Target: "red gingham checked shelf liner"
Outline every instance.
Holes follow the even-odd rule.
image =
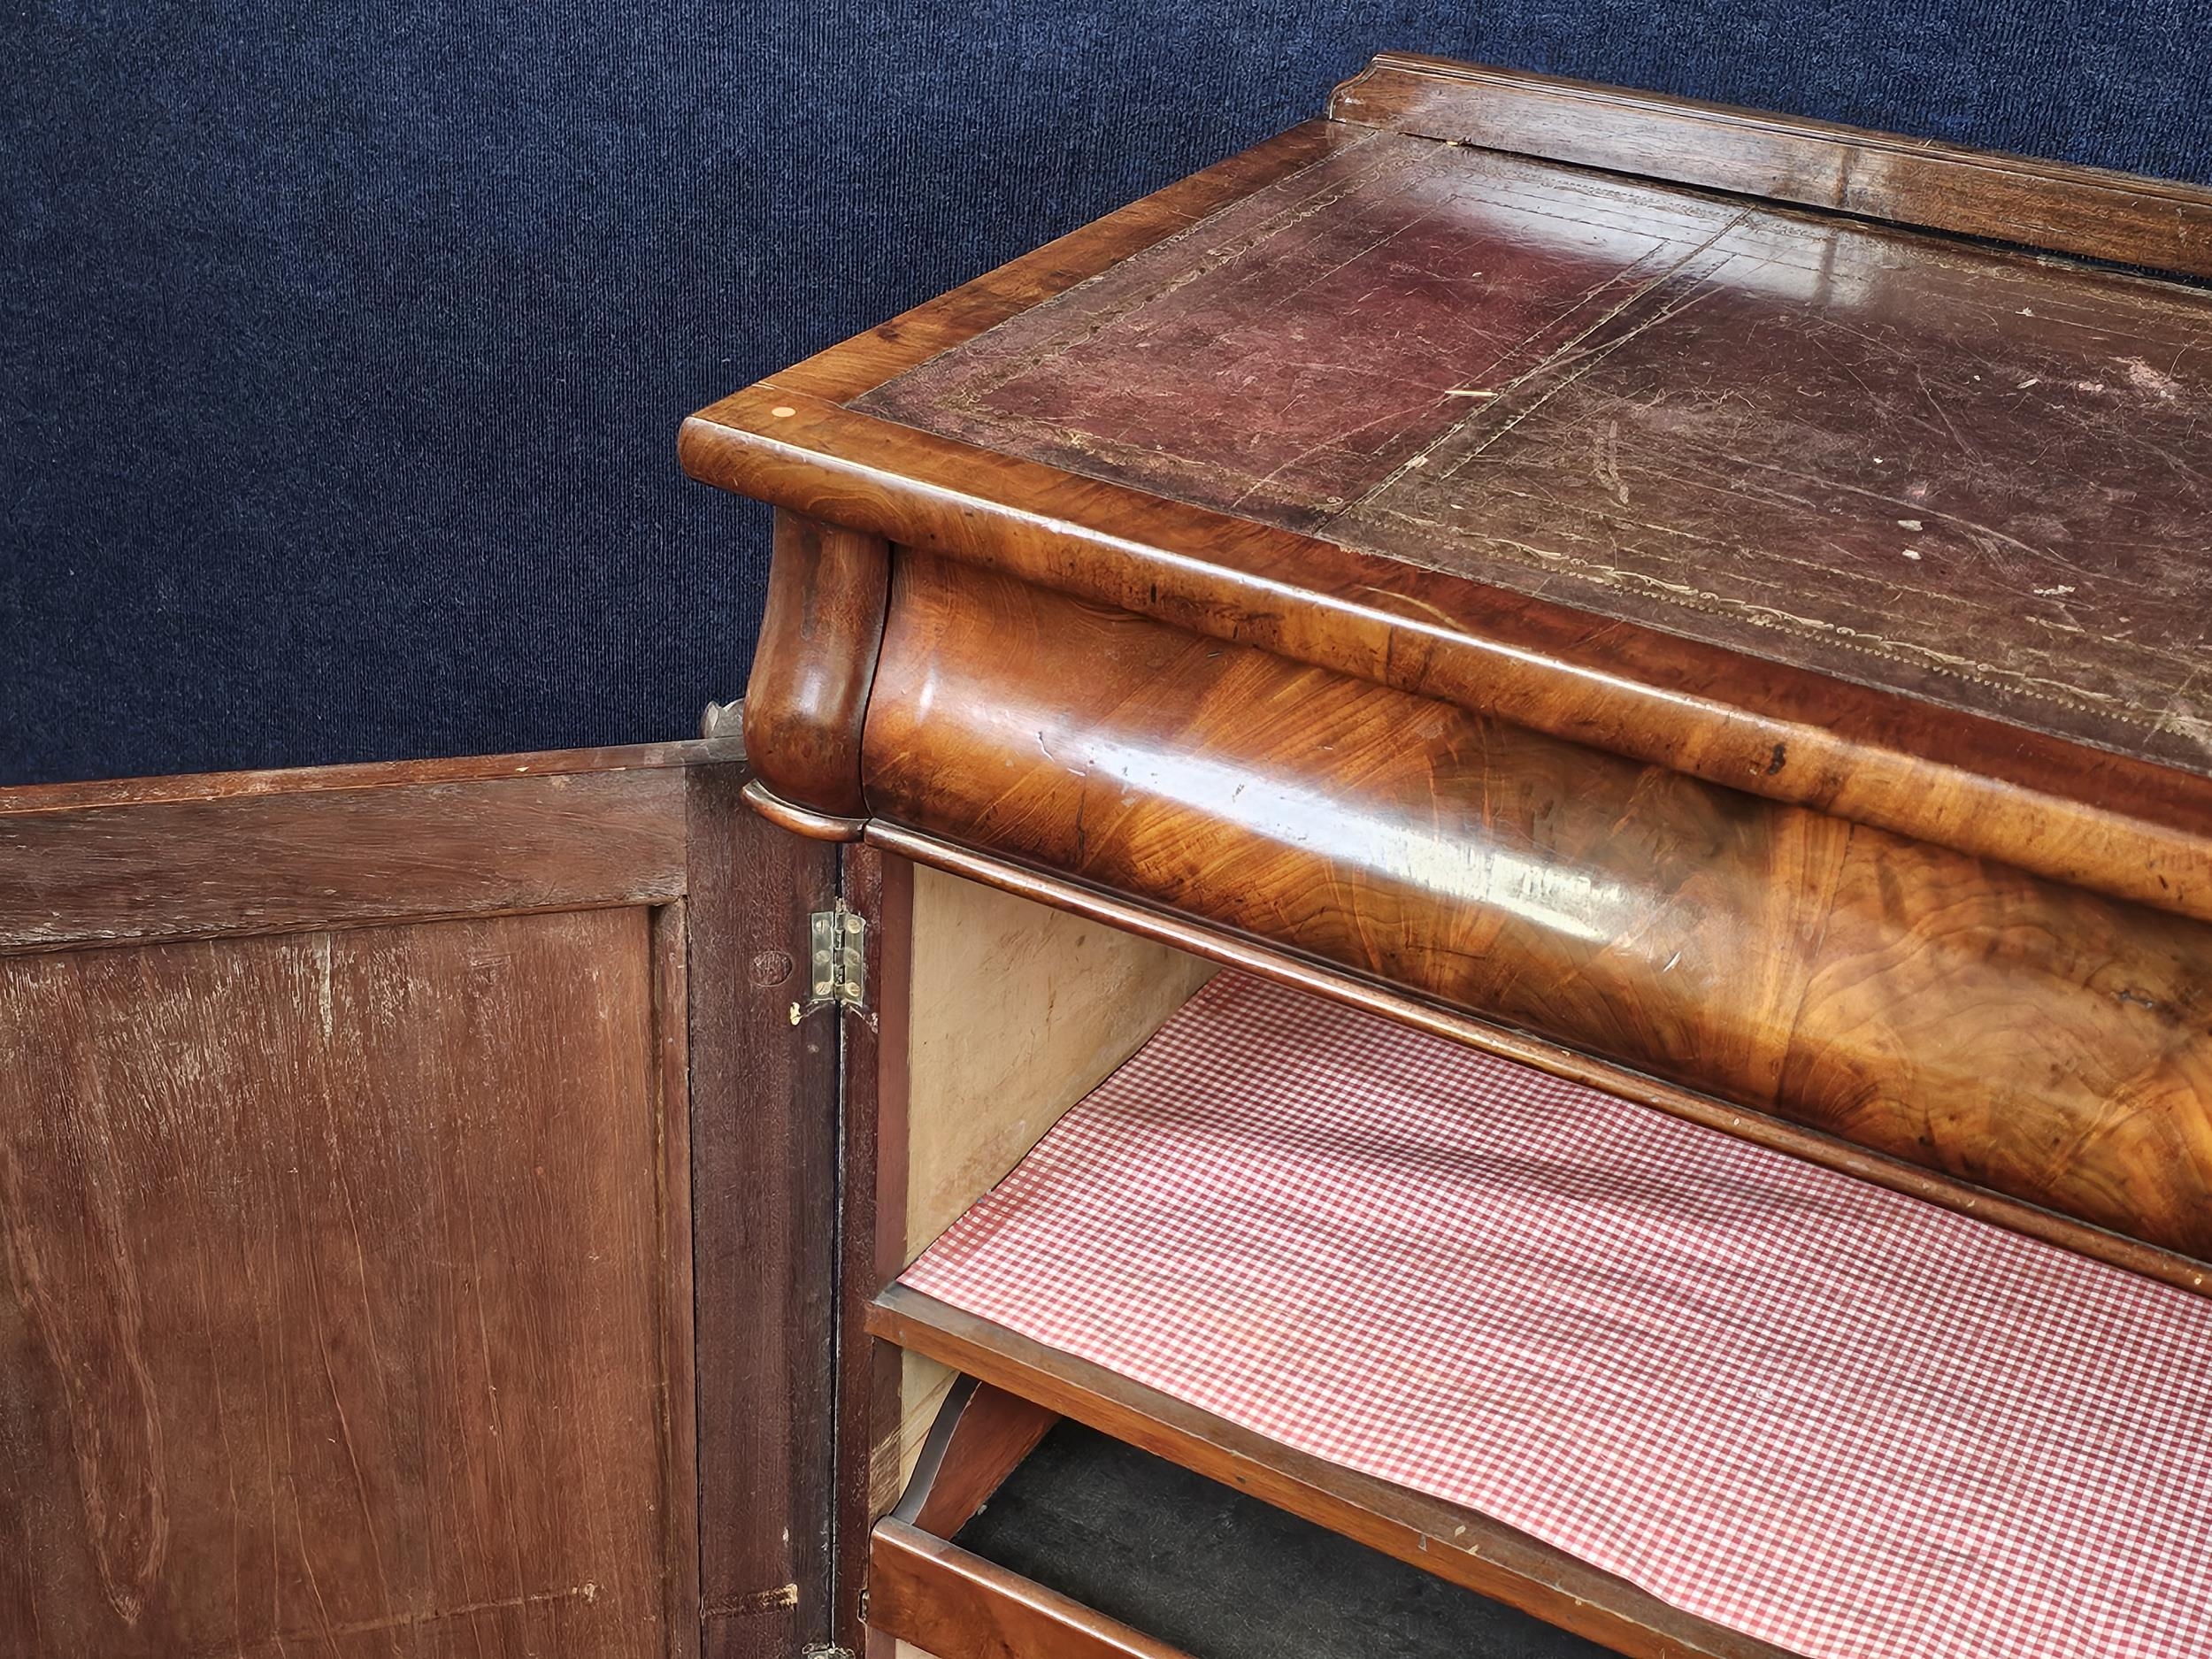
[[[1310,1454],[1495,1517],[1710,1620],[1816,1659],[2142,1659],[2212,1655],[2212,1303],[1566,1081],[1268,983],[1220,975],[902,1276],[916,1289]]]

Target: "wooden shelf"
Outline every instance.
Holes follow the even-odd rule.
[[[1316,1459],[901,1285],[881,1293],[868,1310],[867,1328],[872,1335],[925,1356],[1472,1590],[1638,1659],[1790,1659],[1784,1650],[1684,1613],[1632,1585],[1486,1517]]]
[[[1181,1652],[908,1523],[886,1518],[872,1533],[870,1563],[871,1622],[876,1629],[921,1646],[939,1659],[967,1659],[990,1653],[1051,1654],[1057,1659],[1189,1659]]]

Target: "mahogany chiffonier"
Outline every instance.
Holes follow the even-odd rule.
[[[10,1652],[1257,1659],[1257,1655],[2151,1656],[2212,1653],[2212,191],[1428,59],[1383,56],[1310,122],[697,414],[680,434],[690,473],[778,508],[769,609],[747,695],[692,746],[0,794],[0,1632]]]

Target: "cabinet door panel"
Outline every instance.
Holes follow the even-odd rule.
[[[827,1375],[829,1325],[790,1302],[810,1272],[826,1297],[827,1253],[770,1202],[695,1321],[692,1101],[700,1098],[702,1169],[742,1166],[774,1189],[803,1182],[834,1150],[829,1079],[723,1051],[760,1039],[765,1021],[727,1018],[720,963],[787,934],[823,852],[743,821],[719,811],[741,773],[703,745],[613,754],[314,773],[0,795],[0,1652],[29,1659],[316,1653],[342,1659],[636,1659],[699,1652],[701,1502],[756,1523],[721,1571],[733,1582],[810,1592],[754,1624],[787,1652],[826,1612],[827,1586],[795,1552],[826,1526],[828,1433],[791,1379],[723,1371],[702,1402],[695,1355],[773,1342],[773,1366]],[[700,1414],[718,1452],[702,1488]]]

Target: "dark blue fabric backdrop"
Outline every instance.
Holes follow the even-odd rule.
[[[0,81],[0,333],[6,352],[0,448],[0,781],[669,738],[690,731],[699,705],[742,686],[765,555],[763,516],[680,480],[671,439],[684,411],[1317,111],[1327,87],[1379,46],[1403,46],[2170,175],[2212,179],[2212,19],[2196,0],[1519,0],[1434,6],[1300,0],[863,5],[675,0],[634,8],[475,0],[375,7],[353,0],[16,0]]]

